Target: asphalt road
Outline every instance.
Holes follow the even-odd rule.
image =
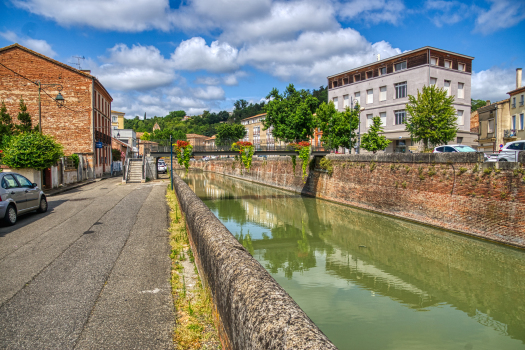
[[[30,214],[21,217],[14,227],[0,227],[0,349],[173,349],[172,332],[174,325],[174,314],[170,283],[170,267],[168,233],[168,211],[165,199],[167,181],[142,184],[120,184],[120,179],[107,179],[49,198],[49,211],[44,214]]]

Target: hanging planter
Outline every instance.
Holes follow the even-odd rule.
[[[189,166],[189,162],[193,148],[191,144],[187,141],[178,140],[176,144],[175,146],[174,144],[174,152],[176,156],[178,162],[180,166],[184,166],[187,173]]]
[[[302,177],[303,182],[306,183],[306,179],[307,175],[306,171],[310,155],[311,150],[310,143],[306,141],[302,141],[298,143],[291,143],[290,146],[294,148],[298,151],[299,151],[299,157],[302,161],[302,168],[303,172]],[[295,173],[295,156],[292,156],[293,167]]]
[[[251,142],[240,141],[232,144],[232,149],[233,151],[237,151],[240,153],[241,163],[244,165],[245,169],[249,170],[251,166],[253,154],[254,154],[254,147]]]

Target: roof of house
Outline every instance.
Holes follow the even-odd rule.
[[[208,136],[196,134],[186,134],[186,138],[208,138]]]
[[[128,147],[130,146],[127,143],[123,142],[116,138],[113,138],[112,136],[112,142],[115,142],[123,146]]]
[[[111,110],[111,113],[120,114],[124,115],[125,113],[126,112],[121,112],[113,110]]]
[[[512,96],[516,94],[518,94],[522,92],[525,92],[525,86],[522,87],[518,88],[509,92],[506,93],[510,95],[511,96]]]
[[[488,111],[496,109],[497,105],[508,103],[510,102],[510,99],[503,99],[505,100],[498,101],[490,104],[486,106],[481,107],[477,109],[478,113],[482,113]]]
[[[249,117],[242,120],[247,120],[262,116],[268,114],[266,113],[262,113],[251,117]]]
[[[353,68],[349,70],[328,76],[327,78],[335,77],[345,73],[364,68],[370,66],[375,65],[381,62],[385,62],[390,60],[394,60],[404,56],[412,54],[419,51],[428,50],[432,50],[455,55],[466,58],[471,59],[475,58],[470,56],[460,54],[453,52],[436,48],[430,46],[426,46],[421,48],[404,52],[398,55],[389,57],[381,60],[377,61],[358,67]]]
[[[205,140],[205,141],[209,141],[214,140],[216,139],[216,135],[213,135],[213,136],[206,139]]]
[[[39,57],[44,59],[50,62],[60,66],[71,71],[84,76],[88,78],[93,79],[97,82],[108,95],[113,101],[113,99],[109,93],[96,77],[90,74],[78,69],[72,67],[63,63],[41,54],[35,51],[29,49],[17,43],[1,48],[0,47],[0,52],[7,51],[11,49],[17,48]]]

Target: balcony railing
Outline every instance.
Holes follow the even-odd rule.
[[[504,130],[504,138],[509,138],[516,137],[517,134],[515,133],[517,132],[516,129],[506,129],[508,130]]]

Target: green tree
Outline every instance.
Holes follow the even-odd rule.
[[[19,107],[20,111],[17,117],[20,123],[16,125],[16,129],[20,132],[22,133],[26,133],[34,131],[30,114],[27,111],[27,107],[22,97],[20,100]]]
[[[328,103],[328,88],[321,85],[318,90],[314,89],[312,92],[312,96],[318,99],[319,103],[326,102],[324,103]]]
[[[145,133],[139,138],[142,140],[149,141],[151,138],[151,134],[147,132],[143,132]]]
[[[480,108],[487,105],[485,100],[475,99],[471,99],[471,112],[473,112]]]
[[[409,101],[406,106],[407,114],[406,125],[406,129],[410,134],[412,139],[416,142],[422,141],[424,145],[425,150],[429,150],[431,145],[445,144],[455,138],[458,130],[456,111],[453,106],[454,96],[447,96],[447,91],[433,85],[430,86],[424,86],[421,94],[418,89],[417,98],[409,94]]]
[[[3,147],[4,143],[9,137],[9,136],[13,135],[15,128],[13,124],[11,115],[8,113],[4,101],[1,102],[0,113],[0,147]]]
[[[378,135],[383,132],[380,116],[377,116],[372,119],[373,123],[370,127],[368,133],[362,134],[362,140],[361,147],[368,151],[375,153],[379,150],[383,150],[392,142],[383,135]]]
[[[63,146],[56,142],[53,137],[38,133],[24,133],[11,137],[6,145],[3,154],[3,163],[12,168],[30,168],[38,170],[46,169],[57,162],[63,155]]]
[[[286,89],[283,94],[279,93],[278,89],[274,88],[266,98],[270,100],[265,107],[267,114],[263,123],[266,131],[269,127],[273,127],[272,133],[277,139],[285,141],[293,141],[306,140],[313,136],[313,131],[315,124],[313,114],[318,104],[318,100],[311,95],[307,90],[296,90],[292,83]]]
[[[245,137],[246,133],[246,129],[243,125],[239,124],[222,123],[217,126],[216,145],[230,145],[234,142],[236,142],[241,139]]]
[[[337,111],[332,100],[328,104],[323,102],[316,111],[316,121],[317,127],[323,132],[321,140],[329,149],[336,149],[340,147],[351,149],[356,142],[357,135],[356,131],[359,125],[359,110],[360,106],[358,105],[352,110],[347,107],[344,112]]]

